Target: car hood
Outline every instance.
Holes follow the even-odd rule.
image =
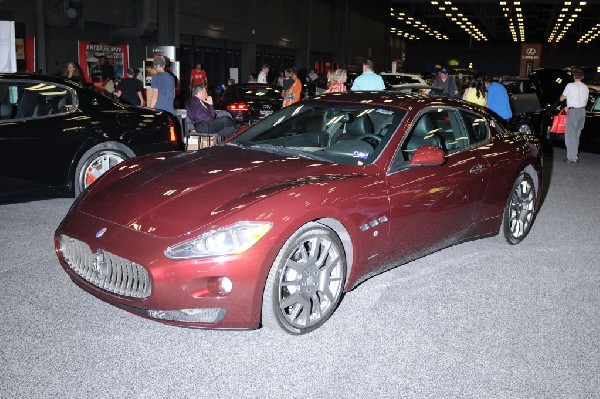
[[[158,237],[176,237],[186,235],[231,214],[245,209],[254,203],[264,201],[279,192],[301,185],[317,183],[327,180],[350,178],[357,175],[348,173],[349,167],[316,160],[287,156],[230,146],[217,146],[195,152],[170,157],[106,183],[100,180],[78,205],[78,210],[97,218]],[[136,163],[129,161],[126,165],[134,167]]]
[[[530,74],[529,77],[536,89],[536,93],[543,109],[546,105],[551,105],[559,101],[559,99],[564,90],[565,86],[569,83],[574,81],[572,75],[567,71],[556,69],[538,69]]]

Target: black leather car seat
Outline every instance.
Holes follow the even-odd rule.
[[[442,148],[442,142],[439,136],[436,132],[437,131],[429,115],[425,114],[419,120],[415,126],[404,151],[407,155],[408,159],[412,158],[412,153],[417,150],[420,146],[427,145],[436,146],[434,147]]]
[[[351,122],[345,124],[342,134],[339,136],[338,140],[360,140],[362,136],[369,134],[373,134],[374,128],[372,121],[368,115],[364,115],[355,119]]]

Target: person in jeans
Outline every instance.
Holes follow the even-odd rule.
[[[573,71],[574,82],[567,84],[560,98],[561,101],[567,100],[568,114],[565,127],[565,145],[567,149],[567,153],[566,162],[574,163],[578,163],[578,156],[580,135],[585,123],[586,112],[585,111],[589,96],[589,89],[582,81],[585,73],[580,68]]]
[[[150,108],[160,109],[175,114],[174,106],[175,88],[175,82],[173,78],[169,73],[165,71],[166,63],[166,58],[163,56],[158,56],[154,58],[153,64],[157,71],[157,73],[152,76],[151,89],[151,97],[149,105]]]
[[[195,130],[198,132],[206,131],[207,133],[218,134],[223,137],[227,137],[235,133],[235,124],[232,118],[226,115],[218,115],[214,108],[212,97],[208,95],[205,85],[201,84],[193,88],[192,96],[186,101],[187,119],[194,124]]]

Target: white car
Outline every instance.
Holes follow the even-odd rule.
[[[417,83],[427,85],[427,82],[418,74],[403,73],[381,72],[380,74],[385,82],[386,89],[397,88],[405,84],[413,84]]]

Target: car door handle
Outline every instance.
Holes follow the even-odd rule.
[[[487,168],[483,165],[479,164],[474,166],[470,169],[470,173],[474,174],[478,174],[484,171]]]

